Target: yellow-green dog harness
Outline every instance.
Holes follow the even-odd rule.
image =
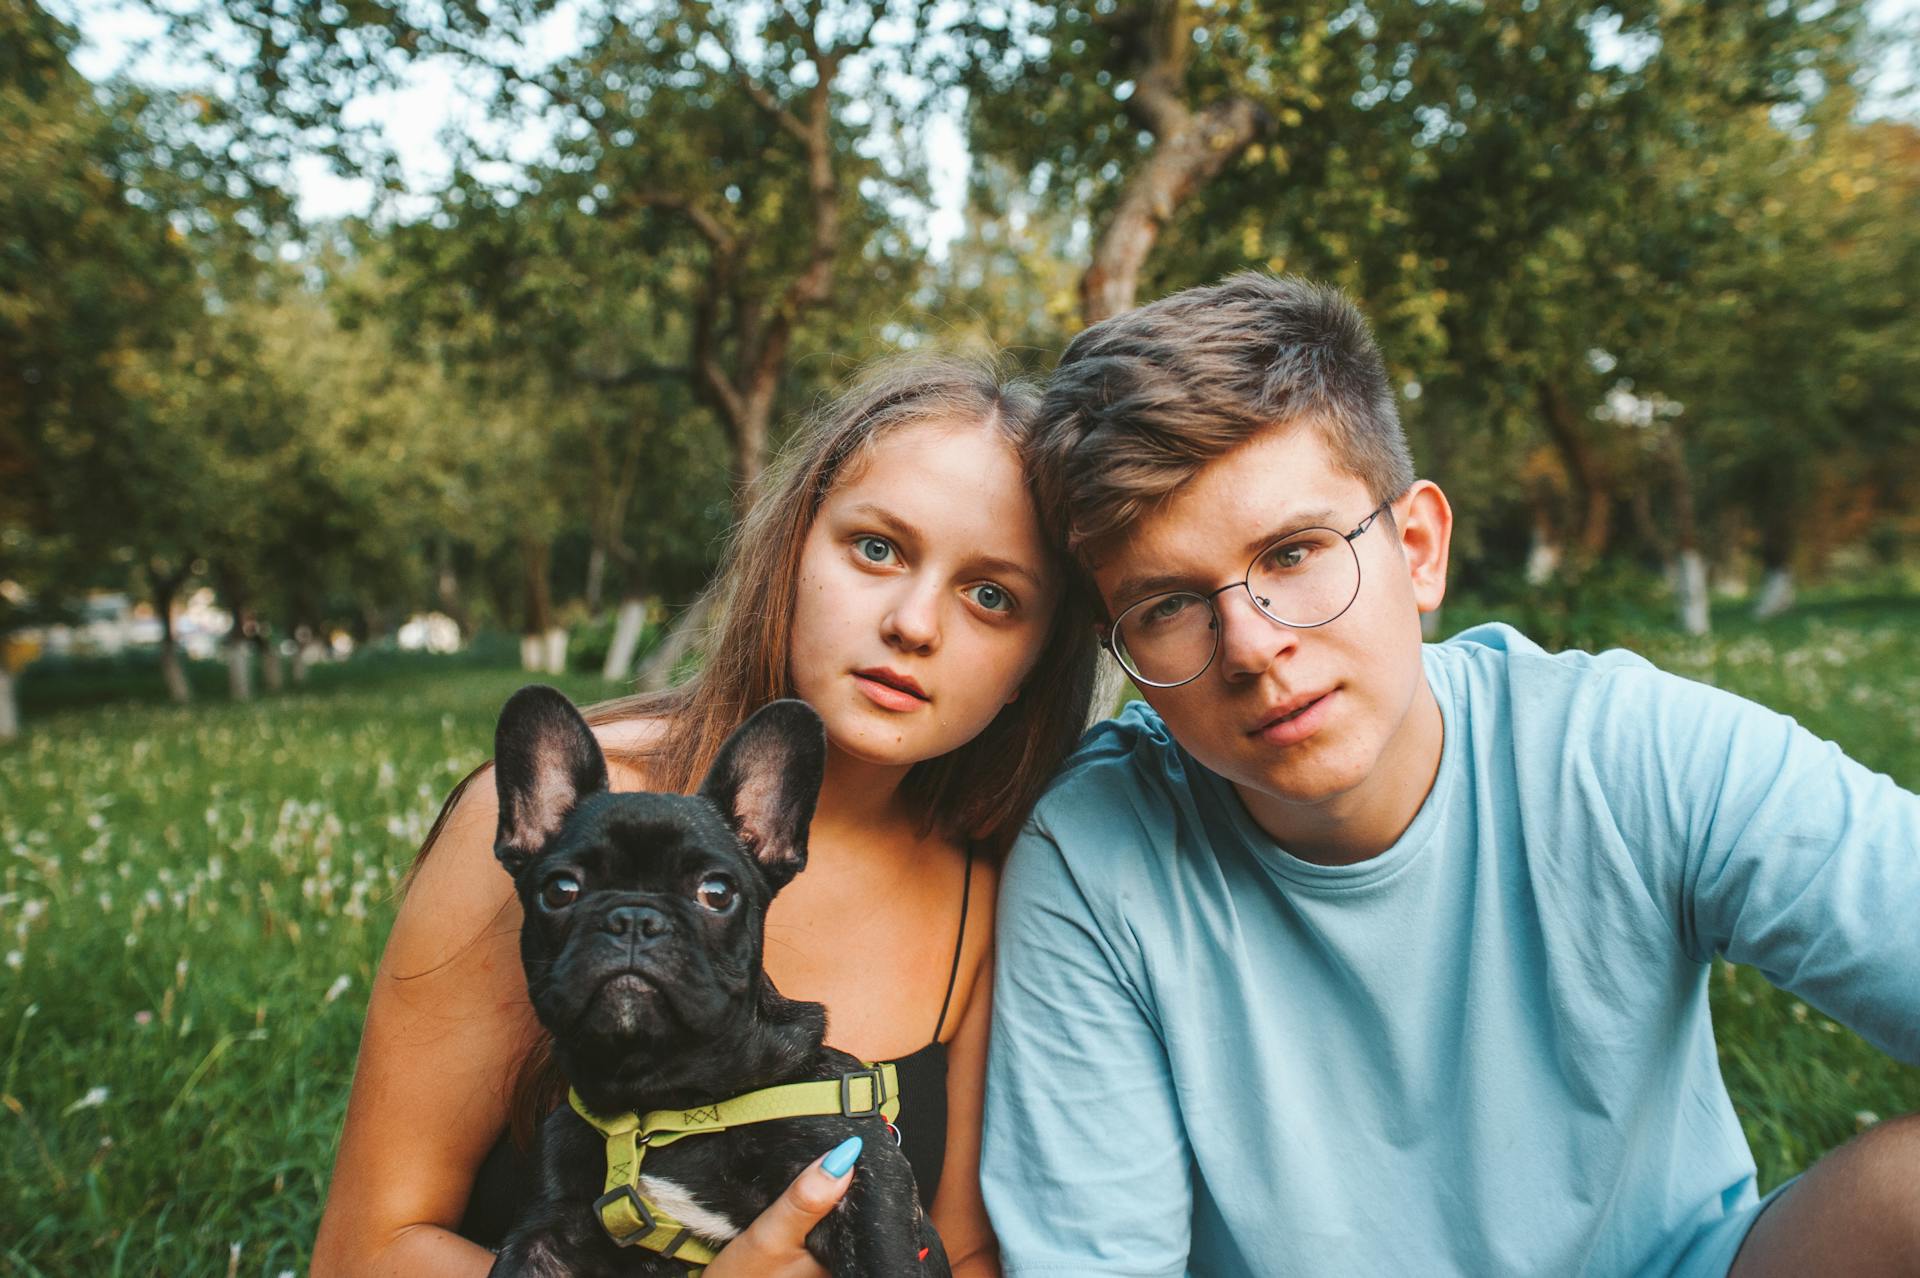
[[[607,1140],[607,1174],[604,1193],[594,1202],[595,1215],[618,1246],[638,1246],[689,1265],[695,1274],[715,1257],[715,1251],[678,1221],[647,1201],[639,1192],[640,1166],[646,1150],[693,1136],[759,1122],[810,1116],[880,1117],[891,1126],[899,1112],[899,1088],[894,1064],[883,1063],[844,1073],[836,1079],[787,1084],[760,1089],[726,1101],[684,1110],[661,1110],[604,1117],[589,1111],[576,1090],[568,1092],[570,1107]]]

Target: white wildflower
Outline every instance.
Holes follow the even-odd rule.
[[[92,1087],[80,1098],[68,1106],[63,1112],[63,1117],[85,1109],[96,1108],[104,1104],[109,1098],[109,1088],[97,1085]]]
[[[352,983],[350,976],[343,974],[336,978],[328,988],[323,997],[323,1003],[330,1004],[335,1001],[348,990]]]

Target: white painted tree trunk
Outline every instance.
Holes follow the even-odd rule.
[[[544,637],[540,634],[523,634],[520,641],[521,665],[523,671],[529,673],[540,673],[544,671],[545,653]]]
[[[712,611],[711,595],[703,594],[698,601],[676,620],[661,643],[644,662],[637,677],[640,691],[660,691],[669,686],[674,671],[684,657],[697,650],[705,642],[708,621]]]
[[[603,678],[609,681],[626,681],[630,675],[639,640],[644,630],[646,607],[643,600],[635,598],[623,599],[618,610],[615,629],[603,669]]]
[[[1764,620],[1781,615],[1790,609],[1795,601],[1795,589],[1791,570],[1786,568],[1773,568],[1767,573],[1753,611],[1754,618]]]
[[[298,640],[292,663],[292,678],[297,685],[305,682],[312,666],[331,660],[331,652],[319,638],[309,633]]]
[[[1686,633],[1697,636],[1710,633],[1709,598],[1706,563],[1698,550],[1688,549],[1680,552],[1673,569],[1675,591],[1680,623]]]
[[[0,663],[0,742],[11,742],[19,737],[21,719],[18,703],[16,682],[12,672]]]
[[[1528,584],[1536,586],[1544,585],[1553,578],[1561,562],[1562,552],[1559,545],[1535,534],[1531,543],[1525,567],[1525,579]]]
[[[565,627],[556,626],[548,628],[543,637],[543,670],[548,674],[561,675],[566,672],[567,665],[566,661],[569,633]]]
[[[262,682],[267,691],[277,693],[283,689],[285,682],[284,668],[281,653],[277,641],[269,637],[263,640],[260,650]]]
[[[252,674],[253,670],[251,643],[243,639],[226,645],[227,653],[228,679],[230,699],[239,702],[251,701],[253,694]]]

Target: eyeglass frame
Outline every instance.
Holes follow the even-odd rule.
[[[1198,680],[1209,670],[1218,655],[1222,617],[1214,601],[1221,595],[1238,587],[1246,589],[1250,601],[1261,616],[1278,625],[1297,630],[1317,629],[1333,623],[1346,614],[1357,599],[1364,580],[1364,571],[1353,543],[1374,525],[1379,516],[1389,510],[1394,499],[1380,503],[1349,532],[1343,534],[1332,528],[1312,525],[1289,531],[1263,546],[1254,554],[1241,578],[1210,591],[1180,590],[1165,591],[1142,598],[1120,611],[1113,622],[1100,637],[1101,644],[1134,682],[1157,689],[1170,689],[1184,686]],[[1353,593],[1337,612],[1320,622],[1305,624],[1288,622],[1267,611],[1251,588],[1252,568],[1277,546],[1311,531],[1327,531],[1342,539],[1354,554],[1356,575]],[[1207,660],[1195,674],[1174,683],[1159,683],[1139,675],[1120,654],[1114,638],[1124,617],[1139,608],[1176,595],[1191,595],[1205,603],[1212,615],[1213,645]]]

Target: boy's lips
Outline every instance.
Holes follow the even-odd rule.
[[[1338,689],[1331,689],[1325,692],[1293,699],[1267,712],[1249,734],[1273,745],[1290,745],[1309,737],[1323,725],[1330,702]]]

